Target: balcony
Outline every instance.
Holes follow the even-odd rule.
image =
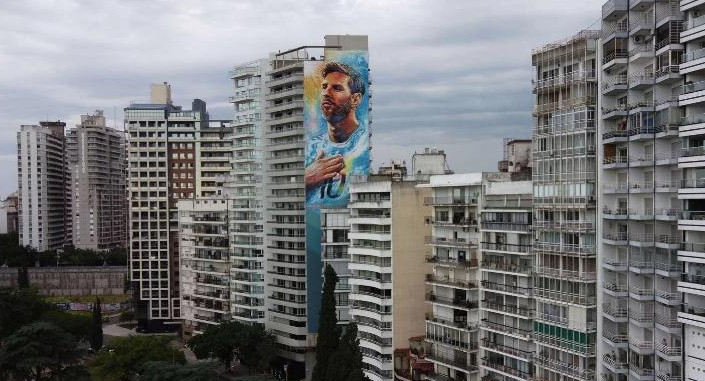
[[[603,140],[603,144],[606,144],[618,142],[627,142],[629,135],[629,130],[612,130],[614,131],[609,131],[602,134]],[[610,164],[614,161],[604,161],[603,164]]]
[[[558,253],[582,257],[591,257],[595,256],[595,246],[587,244],[565,244],[546,242],[536,242],[533,246],[534,250],[549,253]]]
[[[430,236],[425,236],[425,244],[430,245],[451,247],[466,248],[475,248],[479,245],[474,241],[468,240],[461,238],[450,238]]]
[[[629,8],[627,0],[608,0],[602,7],[602,19],[606,20],[618,18],[627,12]]]
[[[603,290],[609,291],[609,294],[615,297],[623,297],[628,295],[629,289],[626,284],[619,284],[611,282],[603,282],[602,285]]]
[[[690,41],[700,38],[702,35],[702,33],[705,29],[705,15],[701,15],[698,17],[690,18],[686,23],[684,21],[683,30],[680,34],[680,41],[684,44]]]
[[[625,155],[626,156],[608,156],[603,159],[603,168],[605,169],[626,168],[629,163],[629,157]],[[624,135],[628,138],[629,134],[629,131],[623,131]]]
[[[527,361],[531,361],[533,354],[534,350],[523,350],[510,346],[498,343],[491,341],[487,338],[482,338],[481,343],[481,347],[487,349],[523,359]]]
[[[511,314],[518,315],[522,317],[528,318],[532,317],[534,313],[534,309],[529,307],[523,307],[516,305],[508,305],[487,300],[482,300],[481,304],[484,309],[494,310]]]
[[[542,298],[551,300],[555,300],[578,305],[585,306],[594,306],[596,303],[596,297],[592,296],[582,295],[570,292],[562,291],[557,291],[538,287],[534,287],[534,296],[538,298]]]
[[[457,318],[452,321],[447,320],[432,313],[426,313],[426,319],[428,322],[432,322],[468,331],[476,331],[478,328],[478,324],[474,322],[469,322],[465,316],[461,318]]]
[[[596,280],[596,272],[592,272],[576,270],[562,269],[544,266],[536,266],[535,270],[537,274],[552,278],[561,279],[577,280],[586,281],[592,281]]]
[[[465,196],[464,197],[426,197],[424,200],[424,205],[437,206],[476,206],[478,202],[477,197]]]
[[[654,47],[650,42],[645,44],[638,44],[633,46],[629,51],[629,62],[638,62],[642,60],[652,59],[654,56]],[[645,25],[642,23],[637,23],[632,29],[630,33],[634,34],[641,30],[645,29]],[[653,73],[651,73],[650,79],[653,80],[654,78]]]
[[[621,347],[626,347],[629,340],[629,336],[625,333],[619,334],[603,329],[602,337],[609,342],[612,346]]]
[[[488,360],[485,356],[482,359],[482,366],[483,366],[517,377],[519,377],[525,380],[530,381],[534,379],[532,374],[501,364]]]
[[[626,322],[628,319],[628,307],[618,307],[608,303],[603,303],[602,310],[603,314],[608,316],[612,321],[619,322]]]
[[[684,106],[702,102],[705,95],[705,81],[701,81],[693,83],[687,83],[681,87],[681,92],[679,96],[679,106]]]
[[[454,338],[439,335],[431,334],[427,334],[426,341],[443,345],[457,348],[462,349],[466,351],[476,351],[478,348],[476,342],[468,342],[467,339],[461,340]]]
[[[672,357],[680,357],[682,353],[682,350],[680,346],[677,346],[669,345],[665,343],[661,343],[657,345],[656,346],[656,350],[665,356]]]
[[[445,297],[439,296],[434,293],[427,293],[425,300],[428,302],[469,310],[478,308],[478,303],[475,301],[469,301],[464,299]]]
[[[480,264],[481,269],[487,271],[493,271],[514,273],[518,273],[524,275],[530,275],[532,271],[532,267],[527,265],[513,262],[506,261],[484,260]]]
[[[493,282],[486,280],[482,280],[481,284],[484,290],[496,291],[504,293],[508,293],[517,295],[521,297],[529,298],[531,297],[533,288],[531,287],[523,287],[515,285]]]
[[[628,82],[626,74],[621,74],[607,77],[603,80],[602,87],[602,93],[605,95],[611,95],[618,92],[626,91],[628,86]]]
[[[440,265],[445,266],[457,267],[470,268],[478,268],[478,263],[477,259],[468,259],[470,260],[449,257],[427,256],[425,259],[426,262]]]
[[[613,107],[602,107],[602,119],[609,120],[627,116],[628,107],[627,104],[619,104]]]
[[[493,242],[481,242],[482,248],[483,250],[492,251],[496,251],[512,253],[529,253],[532,245],[526,244],[513,244]]]
[[[430,352],[426,354],[425,358],[431,361],[450,365],[453,367],[458,368],[466,372],[474,372],[478,371],[478,367],[475,365],[470,363],[466,358],[449,356],[435,352]],[[449,381],[453,379],[448,378]]]
[[[586,369],[555,359],[550,358],[539,354],[535,357],[534,361],[536,365],[550,369],[557,372],[562,373],[581,380],[590,381],[594,380],[595,375],[594,371]]]
[[[480,327],[487,329],[504,333],[511,335],[518,336],[528,340],[531,339],[533,331],[529,329],[523,329],[518,327],[512,326],[507,325],[490,321],[485,318],[480,321]]]
[[[681,73],[686,74],[692,72],[701,70],[704,67],[701,65],[705,63],[705,48],[701,48],[696,50],[687,52],[688,53],[683,54],[682,62],[679,66]]]
[[[458,279],[447,277],[441,277],[430,274],[426,274],[426,282],[432,284],[437,284],[444,285],[456,288],[469,289],[474,289],[478,288],[477,284],[466,280]]]
[[[654,373],[654,372],[653,368],[644,367],[640,365],[630,362],[629,365],[630,372],[638,377],[642,378],[649,377],[653,377]]]
[[[520,223],[498,222],[490,222],[482,221],[481,224],[481,229],[486,230],[510,231],[515,232],[528,232],[530,227],[530,223]]]
[[[622,373],[628,371],[628,363],[620,359],[613,355],[608,354],[604,354],[602,358],[604,364],[616,372]]]

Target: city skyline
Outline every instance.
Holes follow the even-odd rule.
[[[193,97],[206,100],[212,118],[231,118],[232,106],[228,101],[232,86],[227,74],[233,65],[260,57],[264,52],[320,40],[322,34],[340,32],[371,35],[371,50],[386,52],[370,61],[375,83],[373,167],[394,159],[409,159],[414,150],[420,151],[431,142],[447,152],[454,171],[463,172],[495,169],[503,136],[529,137],[531,122],[531,71],[528,56],[532,48],[573,33],[577,25],[586,26],[599,19],[599,1],[572,4],[547,0],[528,9],[516,1],[497,6],[448,2],[439,8],[426,1],[374,4],[339,2],[329,9],[321,2],[297,3],[299,17],[277,18],[280,28],[293,31],[282,36],[268,31],[268,21],[280,9],[291,9],[283,5],[212,3],[207,6],[183,1],[167,8],[154,5],[102,4],[100,10],[78,1],[54,5],[13,2],[7,3],[2,30],[11,36],[3,52],[0,93],[5,94],[6,106],[0,113],[5,128],[0,131],[0,166],[7,169],[0,185],[0,196],[14,192],[16,173],[15,135],[20,125],[60,119],[72,127],[80,122],[80,115],[103,108],[109,126],[122,127],[122,109],[132,101],[145,101],[144,90],[151,83],[167,81],[175,87],[175,104],[188,104]],[[66,21],[48,28],[36,28],[59,15]],[[301,17],[315,20],[304,27],[297,23]],[[183,28],[184,21],[194,23],[194,27]],[[237,35],[246,32],[250,42]]]

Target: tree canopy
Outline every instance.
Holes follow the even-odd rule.
[[[217,359],[224,365],[226,369],[230,369],[233,360],[237,357],[240,363],[251,371],[262,372],[268,370],[275,355],[275,337],[260,325],[246,325],[235,321],[225,322],[218,325],[210,326],[201,334],[193,337],[187,344],[199,359],[213,358]]]
[[[79,349],[77,340],[71,335],[52,323],[44,322],[36,322],[22,327],[4,339],[0,348],[0,376],[6,380],[39,380],[43,378],[51,380],[70,380],[74,381],[89,380],[88,374],[79,362],[84,352]]]
[[[133,336],[127,337],[114,338],[98,352],[96,357],[90,363],[90,370],[94,381],[129,381],[139,372],[146,363],[155,361],[179,364],[185,364],[185,358],[183,352],[168,345],[172,338],[168,336]]]
[[[222,376],[217,373],[218,364],[211,362],[199,362],[195,364],[177,365],[165,362],[146,362],[141,369],[136,381],[212,381],[225,380]]]

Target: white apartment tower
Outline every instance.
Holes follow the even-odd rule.
[[[678,160],[678,167],[682,172],[682,181],[677,194],[683,211],[677,226],[684,239],[676,258],[683,264],[681,280],[676,284],[683,297],[681,310],[677,315],[677,321],[683,325],[682,342],[683,356],[682,373],[673,372],[664,375],[686,380],[696,380],[705,379],[705,348],[702,344],[705,336],[705,238],[705,173],[705,48],[705,17],[705,0],[681,0],[679,9],[685,13],[683,30],[680,34],[680,44],[685,50],[682,61],[678,67],[684,83],[678,95],[678,103],[684,116],[680,123],[678,135],[681,143],[681,154]],[[673,348],[676,344],[668,342]]]
[[[423,282],[424,277],[430,270],[430,266],[425,260],[426,248],[423,241],[430,232],[430,227],[424,219],[432,210],[425,202],[431,192],[428,187],[419,186],[415,180],[407,181],[391,173],[353,179],[350,190],[349,217],[349,253],[350,320],[358,325],[364,373],[372,381],[390,381],[394,379],[394,349],[407,347],[410,338],[423,336],[425,315],[429,308],[424,303],[426,286]]]
[[[429,184],[432,194],[423,202],[432,208],[429,220],[432,234],[425,239],[430,254],[426,260],[432,264],[432,271],[427,274],[426,281],[430,291],[426,298],[430,308],[426,321],[426,340],[431,347],[425,358],[434,363],[434,372],[430,378],[437,380],[453,379],[470,381],[479,379],[479,324],[480,319],[479,262],[479,251],[482,235],[478,227],[482,177],[482,173],[431,176]],[[508,305],[502,305],[491,295],[481,303],[487,309],[531,308],[527,300],[507,300]],[[485,366],[494,368],[496,364],[491,357],[482,361]],[[490,247],[492,243],[482,243]]]
[[[585,30],[565,40],[545,45],[532,51],[532,60],[535,71],[534,90],[535,98],[532,161],[534,231],[532,248],[535,266],[533,297],[535,301],[533,336],[536,347],[536,371],[533,378],[551,380],[594,380],[596,372],[597,310],[596,269],[596,157],[595,116],[597,97],[597,79],[596,75],[599,31]]]
[[[165,83],[152,86],[152,95],[150,103],[134,103],[124,109],[125,129],[129,135],[128,162],[128,177],[130,240],[129,248],[131,279],[137,304],[136,309],[140,325],[154,327],[181,317],[179,306],[179,234],[177,200],[198,197],[203,185],[198,179],[200,164],[199,130],[209,125],[205,102],[197,99],[193,101],[192,110],[185,110],[172,104],[170,86]]]
[[[17,135],[18,159],[18,189],[19,241],[22,246],[29,246],[39,251],[55,250],[71,243],[71,204],[70,175],[66,154],[65,123],[58,121],[56,122],[42,122],[38,125],[22,125]]]
[[[304,120],[304,62],[313,59],[325,59],[327,50],[367,50],[367,36],[325,36],[326,46],[312,47],[302,47],[270,54],[265,75],[264,135],[263,152],[264,191],[265,301],[265,326],[277,336],[281,355],[286,361],[289,375],[295,378],[309,376],[313,369],[321,285],[320,259],[307,260],[306,242],[304,166],[305,145]],[[323,51],[320,57],[309,56],[309,50]]]
[[[497,380],[527,380],[533,377],[533,362],[551,366],[550,359],[535,355],[535,347],[533,341],[533,315],[534,309],[532,276],[534,259],[531,251],[532,197],[532,181],[511,181],[511,173],[483,173],[482,197],[480,201],[479,218],[481,239],[480,278],[480,322],[481,373],[484,381]],[[511,168],[527,165],[528,156],[520,163],[512,161]],[[462,217],[455,215],[451,223],[462,222]],[[468,228],[477,228],[477,221],[471,221]]]
[[[264,323],[265,310],[264,277],[264,253],[263,174],[262,169],[264,136],[265,76],[267,61],[262,59],[235,66],[231,73],[234,94],[230,99],[234,106],[231,171],[224,185],[223,193],[231,202],[230,238],[231,258],[231,313],[234,320],[246,323]]]
[[[654,379],[671,380],[682,375],[681,354],[682,331],[676,318],[680,302],[677,283],[681,267],[677,261],[681,238],[677,223],[680,207],[677,192],[681,177],[678,162],[680,151],[678,128],[681,118],[677,97],[682,80],[678,65],[683,58],[683,46],[679,40],[684,18],[677,1],[620,1],[612,0],[603,5],[600,47],[602,53],[600,90],[601,100],[599,150],[601,159],[599,180],[601,217],[599,243],[601,296],[599,323],[601,338],[598,348],[601,364],[598,370],[606,379],[616,381]]]
[[[127,215],[125,172],[125,138],[123,132],[107,127],[102,110],[98,110],[92,115],[81,115],[81,123],[66,133],[66,149],[71,177],[72,214],[71,212],[73,244],[76,248],[99,250],[127,247]]]

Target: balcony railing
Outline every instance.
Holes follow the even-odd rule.
[[[608,330],[603,330],[602,335],[603,337],[613,343],[617,344],[628,343],[629,337],[627,334],[619,334],[612,332]]]
[[[630,362],[629,364],[629,368],[631,372],[635,373],[641,377],[652,376],[653,376],[655,370],[651,368],[647,368],[637,364]]]
[[[425,243],[428,244],[442,246],[465,247],[477,247],[477,242],[460,238],[450,238],[430,236],[425,236]]]
[[[466,196],[462,197],[428,197],[424,198],[424,205],[432,205],[436,206],[443,205],[477,205],[478,201],[477,197]]]
[[[577,280],[592,281],[596,279],[596,272],[592,272],[576,270],[558,269],[550,267],[542,266],[536,266],[536,273],[544,276],[556,278]]]
[[[577,255],[580,256],[591,256],[595,255],[595,246],[588,244],[565,244],[545,242],[538,242],[533,245],[534,249],[539,251],[560,253]]]
[[[522,358],[528,361],[532,360],[534,350],[524,350],[510,346],[498,343],[491,341],[487,338],[482,338],[481,343],[481,347],[490,349],[498,351]]]
[[[618,49],[616,50],[608,53],[604,55],[602,62],[602,64],[605,64],[612,61],[616,59],[624,58],[628,58],[628,51],[624,49]]]
[[[681,281],[684,282],[693,283],[703,285],[705,285],[705,276],[685,273],[681,275]]]
[[[432,313],[426,313],[426,320],[430,322],[434,322],[450,326],[453,326],[460,329],[469,330],[477,330],[478,326],[478,323],[468,321],[466,317],[460,318],[456,318],[452,321],[443,318],[439,316]]]
[[[665,343],[661,343],[657,345],[656,346],[656,350],[668,356],[681,356],[682,352],[682,350],[680,346],[675,346],[669,345]]]
[[[493,282],[486,280],[482,280],[481,283],[484,289],[489,290],[512,293],[520,294],[529,297],[531,296],[533,288],[531,287],[523,287],[515,285]]]
[[[470,259],[468,260],[449,257],[427,256],[425,259],[426,262],[431,263],[436,263],[444,265],[456,266],[460,267],[473,268],[478,267],[478,263],[477,259]]]
[[[447,277],[441,277],[430,274],[426,274],[426,281],[429,282],[436,283],[453,286],[457,286],[465,288],[472,289],[478,288],[477,284],[466,280],[458,279]]]
[[[427,293],[426,296],[426,300],[435,303],[458,307],[468,309],[474,309],[478,308],[478,303],[475,301],[470,301],[463,299],[459,299],[439,296],[433,293]]]
[[[579,367],[556,359],[552,359],[548,357],[539,354],[535,357],[534,362],[539,366],[547,368],[563,373],[570,375],[572,377],[577,378],[583,380],[594,380],[594,372],[590,370]]]
[[[524,337],[528,339],[532,338],[533,331],[529,329],[524,329],[517,327],[507,325],[500,323],[492,322],[486,319],[482,319],[480,322],[481,327],[493,330],[504,332],[510,334]]]
[[[516,262],[503,261],[483,260],[480,264],[481,268],[489,270],[495,270],[507,272],[518,273],[527,275],[531,273],[532,267],[524,264],[514,263]]]
[[[691,83],[684,85],[681,89],[681,93],[682,95],[691,93],[699,91],[705,90],[705,81],[698,81],[700,82]],[[704,16],[699,17],[705,20]]]
[[[556,300],[568,303],[576,304],[586,306],[592,306],[596,304],[596,296],[590,296],[582,295],[570,292],[562,291],[558,291],[536,287],[534,287],[534,297]]]
[[[501,364],[493,362],[489,360],[485,357],[486,358],[482,358],[482,365],[491,368],[498,370],[502,372],[507,373],[526,380],[529,381],[533,380],[533,374],[526,372]]]
[[[468,362],[467,358],[457,357],[453,357],[438,353],[434,352],[430,352],[426,354],[426,358],[430,359],[430,360],[452,365],[453,366],[473,372],[477,370],[477,366],[472,364]]]
[[[627,362],[615,357],[615,356],[609,354],[605,354],[604,353],[603,358],[604,363],[613,368],[617,370],[628,369],[628,364]]]
[[[469,342],[466,340],[461,340],[456,338],[438,335],[431,333],[426,335],[426,340],[444,344],[451,346],[468,350],[477,350],[477,345],[473,342]]]
[[[527,253],[531,250],[531,245],[514,244],[491,242],[481,242],[483,251],[484,250],[500,251],[513,252]]]
[[[627,318],[628,316],[628,308],[624,307],[619,307],[611,305],[613,304],[603,303],[602,309],[603,313],[604,313],[614,318]]]
[[[530,317],[533,316],[534,310],[533,308],[517,306],[518,305],[507,305],[502,303],[498,303],[487,300],[482,300],[481,304],[483,308],[505,312],[526,317]]]

